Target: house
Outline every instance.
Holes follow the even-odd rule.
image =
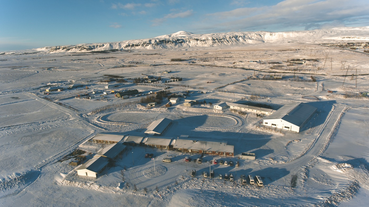
[[[160,149],[171,149],[170,143],[171,145],[172,138],[164,138],[148,137],[143,140],[143,144],[148,146],[153,147]]]
[[[221,103],[214,105],[214,109],[217,110],[223,110],[229,107],[226,103],[222,102]]]
[[[123,139],[124,135],[116,134],[105,133],[101,133],[96,135],[92,139],[92,140],[94,143],[111,144],[120,142]]]
[[[273,113],[274,111],[273,109],[261,107],[244,104],[241,103],[227,102],[227,105],[229,105],[231,110],[233,110],[245,112],[264,115],[269,115]]]
[[[161,135],[165,130],[171,123],[171,120],[170,120],[166,118],[161,118],[163,119],[156,120],[150,124],[145,132],[147,134],[157,135]]]
[[[262,124],[264,125],[290,131],[299,132],[304,124],[310,119],[317,109],[314,107],[305,103],[300,103],[296,104],[289,104],[282,107],[271,115],[264,119]]]
[[[170,103],[175,104],[179,101],[179,98],[175,97],[176,98],[170,98],[169,102],[170,100]]]
[[[87,161],[87,162],[76,169],[79,176],[88,177],[97,178],[107,166],[108,164],[108,159],[104,157],[97,155],[91,159]]]
[[[131,146],[140,145],[142,143],[143,137],[141,136],[132,136],[130,135],[126,137],[124,141],[124,144],[127,145],[133,145]]]
[[[202,141],[195,140],[183,139],[182,139],[179,138],[174,141],[173,142],[173,150],[178,150],[176,151],[195,153],[204,154],[223,156],[234,156],[234,147],[233,145],[229,145],[225,142]]]
[[[98,154],[102,156],[110,159],[114,159],[125,150],[126,147],[123,144],[119,143],[114,143],[116,144],[112,144],[105,147],[100,150],[99,150]]]

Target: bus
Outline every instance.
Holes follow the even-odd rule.
[[[263,185],[262,178],[261,180],[260,176],[255,176],[256,184],[260,187],[264,186]]]

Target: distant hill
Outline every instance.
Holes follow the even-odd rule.
[[[170,49],[179,48],[202,47],[209,47],[227,45],[244,45],[251,44],[274,43],[317,43],[339,41],[369,41],[369,27],[341,27],[339,28],[326,29],[303,31],[279,32],[266,32],[262,31],[258,32],[232,32],[222,33],[200,34],[194,34],[189,32],[181,31],[172,34],[146,39],[132,40],[108,43],[84,44],[64,46],[58,46],[39,48],[36,50],[42,50],[48,52],[98,52],[124,50],[145,49]]]

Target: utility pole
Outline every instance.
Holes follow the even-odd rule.
[[[356,81],[355,85],[356,85],[355,87],[357,88],[357,81],[358,76],[357,71],[357,67],[356,69]]]
[[[349,68],[351,67],[349,66],[348,66],[346,71],[346,75],[344,76],[344,80],[342,86],[344,86],[345,80],[347,76]]]

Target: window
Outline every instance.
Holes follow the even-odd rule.
[[[290,129],[290,127],[286,126],[283,127],[286,129]]]
[[[276,124],[270,124],[274,127],[276,127]]]
[[[269,122],[264,122],[265,125],[269,124],[267,123]]]

